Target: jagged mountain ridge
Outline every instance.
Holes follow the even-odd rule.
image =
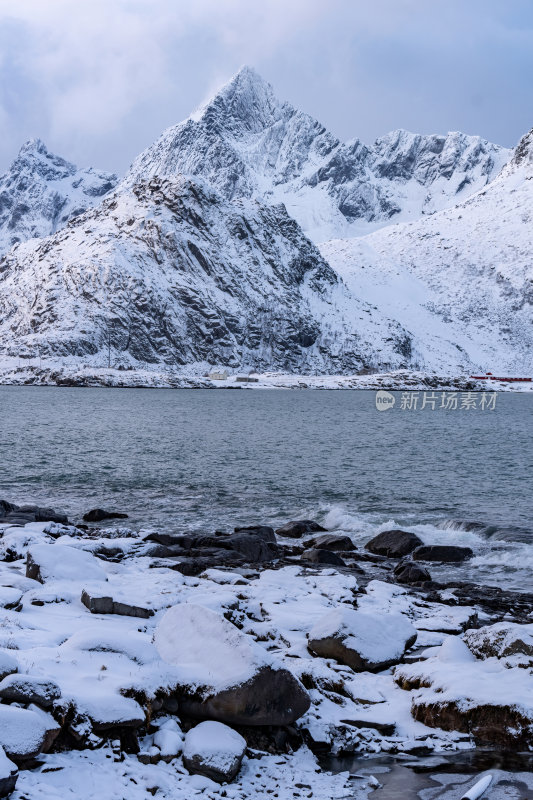
[[[6,354],[15,354],[105,359],[112,352],[112,363],[165,363],[172,366],[216,364],[233,367],[308,372],[356,370],[380,359],[375,347],[376,333],[371,324],[350,321],[356,308],[363,317],[367,307],[348,295],[344,286],[283,207],[264,206],[250,199],[229,203],[204,182],[184,178],[162,181],[155,180],[109,195],[101,205],[70,221],[64,229],[45,239],[18,245],[0,263],[0,338]],[[386,332],[385,357],[397,366],[406,362],[402,349],[406,334],[394,322],[378,320],[380,337]]]
[[[335,237],[360,235],[382,225],[431,213],[459,202],[494,178],[509,159],[512,152],[478,137],[457,133],[423,136],[399,130],[380,138],[370,147],[355,139],[344,144],[310,116],[277,99],[270,85],[252,69],[244,67],[214,98],[183,122],[168,129],[136,159],[123,181],[126,186],[158,176],[171,177],[180,173],[204,177],[227,198],[250,197],[273,203],[283,202],[289,212],[315,242]]]
[[[411,332],[416,340],[427,340],[430,332],[452,331],[454,341],[468,352],[472,362],[483,365],[484,370],[529,376],[532,372],[533,332],[533,176],[533,129],[519,143],[511,160],[493,182],[460,205],[412,223],[390,226],[359,240],[340,240],[324,243],[320,251],[359,298],[370,302],[377,301],[383,314],[394,312],[394,318]]]
[[[115,187],[118,180],[116,175],[90,168],[80,169],[64,159],[49,152],[41,140],[35,139],[26,142],[6,173],[0,177],[0,255],[8,251],[14,244],[36,237],[48,236],[64,226],[69,219],[100,202],[101,198]]]

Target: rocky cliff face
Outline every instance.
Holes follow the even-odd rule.
[[[69,219],[100,202],[102,196],[113,189],[117,182],[116,175],[90,169],[79,169],[67,161],[49,152],[41,140],[30,140],[23,147],[7,172],[0,177],[0,254],[4,253],[15,244],[34,237],[44,237],[63,227]]]
[[[113,362],[163,362],[174,366],[215,364],[233,367],[295,371],[331,371],[363,367],[375,352],[370,336],[361,337],[349,316],[356,308],[336,275],[282,206],[264,206],[250,199],[229,203],[206,184],[186,178],[159,181],[155,179],[112,194],[97,208],[74,218],[56,235],[17,246],[0,262],[0,339],[11,353],[88,357],[95,354],[112,354]],[[406,361],[393,337],[387,347],[396,364]],[[401,342],[402,332],[391,322],[391,333]]]
[[[203,107],[185,121],[168,129],[157,141],[136,159],[125,179],[126,185],[155,176],[170,177],[180,173],[203,176],[227,198],[253,197],[265,202],[282,202],[308,235],[316,241],[342,236],[359,235],[387,222],[413,218],[453,205],[483,186],[495,176],[510,157],[510,151],[476,137],[454,132],[444,136],[422,136],[396,130],[367,147],[358,139],[343,144],[312,117],[277,99],[271,87],[255,71],[245,67]]]

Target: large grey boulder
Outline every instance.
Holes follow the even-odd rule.
[[[246,749],[246,741],[242,736],[228,726],[216,721],[205,721],[193,728],[186,734],[183,750],[183,764],[192,773],[201,774],[219,783],[230,782],[238,775]]]
[[[380,555],[395,558],[401,558],[411,553],[417,547],[423,545],[422,541],[416,534],[398,529],[392,529],[378,534],[369,541],[364,547],[375,555]]]
[[[413,559],[425,561],[434,561],[450,563],[456,563],[461,562],[473,556],[473,551],[468,547],[463,547],[447,545],[422,545],[413,550],[412,555]]]
[[[292,538],[299,538],[307,534],[317,532],[326,532],[326,529],[314,521],[310,520],[298,520],[289,522],[279,528],[276,529],[276,534],[280,536]]]
[[[257,726],[290,724],[306,712],[310,704],[309,696],[300,682],[249,635],[243,633],[223,617],[208,608],[191,604],[180,604],[168,610],[156,628],[154,642],[161,658],[177,668],[178,687],[177,692],[180,710],[188,715],[203,719],[212,719],[228,723]]]
[[[364,612],[344,607],[340,607],[328,613],[315,624],[308,635],[308,648],[313,654],[326,658],[331,658],[350,667],[355,671],[377,671],[398,663],[407,649],[413,645],[417,637],[416,630],[405,615],[394,613],[381,614]]]

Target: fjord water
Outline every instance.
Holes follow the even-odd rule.
[[[445,410],[440,408],[408,411],[400,409],[400,392],[394,409],[379,413],[375,407],[375,392],[351,391],[81,389],[42,387],[0,387],[0,497],[19,503],[36,502],[57,507],[76,520],[89,508],[100,506],[128,512],[131,528],[230,530],[237,524],[268,522],[278,525],[292,518],[313,517],[329,528],[348,531],[359,543],[386,527],[407,527],[427,542],[469,544],[477,556],[467,566],[446,568],[462,578],[517,588],[532,588],[533,394],[498,394],[495,410]],[[433,567],[432,574],[445,576],[442,568]]]

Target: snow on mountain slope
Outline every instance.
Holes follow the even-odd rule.
[[[166,130],[159,139],[136,159],[124,180],[125,186],[157,176],[171,177],[179,173],[202,176],[228,198],[251,197],[270,203],[284,203],[288,211],[315,242],[335,237],[360,235],[390,222],[413,218],[453,205],[483,186],[495,176],[509,159],[512,152],[477,137],[460,133],[426,136],[397,131],[380,138],[370,148],[357,139],[343,144],[313,118],[276,98],[271,86],[249,67],[245,67],[205,105],[183,122]]]
[[[425,349],[433,337],[441,337],[455,343],[467,353],[471,361],[492,372],[514,372],[531,376],[533,344],[533,179],[533,130],[520,141],[511,161],[491,184],[458,206],[412,223],[387,227],[359,240],[331,241],[321,246],[321,252],[342,277],[351,291],[358,297],[376,305],[381,313],[393,316]]]
[[[14,244],[35,237],[47,236],[60,228],[71,218],[99,202],[103,195],[113,189],[118,180],[115,175],[91,169],[80,169],[63,159],[50,153],[42,141],[35,139],[27,142],[23,147],[7,172],[0,177],[0,254],[4,253]]]
[[[0,263],[0,339],[5,355],[73,356],[112,364],[142,362],[192,366],[221,365],[235,368],[276,369],[295,372],[339,372],[384,363],[397,367],[411,363],[404,330],[353,298],[283,207],[262,206],[252,199],[229,203],[205,183],[182,177],[171,181],[154,181],[109,195],[100,206],[70,221],[65,228],[44,240],[32,240],[14,247]]]

